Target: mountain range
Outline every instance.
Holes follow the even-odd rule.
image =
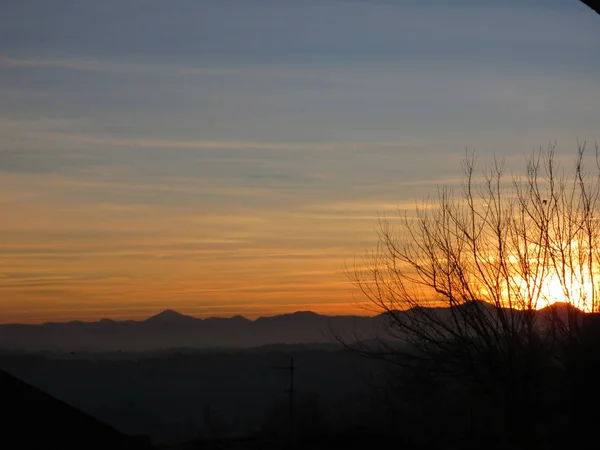
[[[272,344],[300,344],[341,342],[351,342],[357,339],[364,341],[382,335],[381,328],[386,322],[386,313],[373,317],[363,316],[327,316],[308,311],[302,311],[251,320],[239,315],[229,318],[197,318],[170,310],[165,311],[141,321],[130,320],[122,321],[103,319],[96,322],[73,321],[64,323],[46,323],[38,325],[20,324],[0,324],[0,349],[24,351],[45,351],[74,352],[78,351],[107,352],[121,351],[126,352],[164,350],[174,348],[249,348]],[[448,308],[432,308],[440,320],[450,319]],[[574,308],[569,305],[553,305],[566,320],[567,310]],[[481,302],[486,309],[494,310],[491,305]]]
[[[148,351],[182,347],[193,348],[248,348],[271,344],[296,344],[336,342],[337,336],[348,338],[355,336],[365,337],[373,333],[378,318],[362,316],[328,316],[304,311],[250,320],[240,315],[229,318],[197,318],[170,310],[165,311],[141,321],[130,320],[120,321],[102,319],[96,322],[73,321],[62,323],[51,322],[37,325],[23,324],[0,324],[0,349],[28,351],[55,351],[64,352],[87,351]]]

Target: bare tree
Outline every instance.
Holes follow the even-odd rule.
[[[419,205],[414,214],[404,213],[399,229],[393,229],[388,221],[380,220],[379,245],[362,263],[355,265],[349,274],[374,311],[384,315],[383,330],[375,345],[371,342],[358,342],[352,348],[400,365],[443,377],[446,385],[454,383],[469,391],[490,395],[510,418],[515,429],[530,428],[531,419],[549,399],[542,380],[571,369],[584,335],[584,313],[596,313],[600,307],[600,167],[597,147],[593,174],[586,172],[584,165],[585,145],[579,145],[572,172],[568,175],[560,166],[553,147],[533,153],[527,160],[524,176],[506,179],[504,164],[496,159],[477,177],[475,156],[468,156],[463,163],[464,179],[461,192],[457,194],[449,187],[439,188],[437,196]]]

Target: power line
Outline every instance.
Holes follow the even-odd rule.
[[[289,373],[289,387],[284,391],[288,394],[289,402],[289,433],[290,441],[294,441],[294,400],[295,394],[294,377],[294,373],[296,369],[294,362],[294,357],[291,353],[289,365],[285,366],[271,366],[274,368],[283,370],[287,370]]]

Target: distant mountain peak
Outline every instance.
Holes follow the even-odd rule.
[[[543,309],[550,309],[554,308],[559,309],[566,309],[579,310],[576,306],[569,302],[565,301],[558,301],[544,307]]]
[[[178,312],[171,309],[167,309],[159,313],[146,319],[146,322],[171,322],[183,320],[192,319],[191,316],[184,315]]]
[[[245,317],[242,315],[235,315],[230,318],[230,320],[241,321],[245,322],[249,322],[249,320]]]
[[[256,323],[267,322],[288,322],[301,323],[309,321],[313,321],[322,317],[327,317],[310,311],[297,311],[295,312],[272,316],[260,317],[255,320]]]
[[[540,309],[539,311],[545,313],[552,312],[560,314],[564,314],[571,313],[579,314],[579,313],[583,314],[583,312],[571,303],[567,302],[555,302]]]
[[[320,315],[316,313],[315,312],[306,310],[307,311],[297,311],[293,313],[293,315],[300,316],[307,316],[312,317]]]

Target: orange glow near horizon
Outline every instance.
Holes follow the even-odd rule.
[[[596,310],[599,296],[597,277],[600,273],[598,267],[590,269],[587,262],[590,257],[589,251],[585,249],[580,249],[578,242],[574,241],[569,244],[561,244],[565,252],[563,257],[565,261],[558,257],[553,264],[551,257],[544,263],[536,261],[529,261],[529,266],[540,271],[540,275],[525,280],[517,267],[511,278],[511,289],[512,297],[517,299],[516,307],[528,307],[529,301],[534,309],[542,309],[556,303],[567,303],[584,312],[592,312]],[[503,297],[508,298],[508,286],[504,287]],[[536,255],[536,247],[532,245],[532,253]],[[516,260],[511,262],[518,267],[519,265]]]
[[[353,290],[342,269],[343,257],[326,260],[311,259],[299,261],[265,257],[248,258],[246,263],[221,261],[167,261],[141,257],[130,260],[127,270],[121,266],[119,259],[109,259],[99,262],[87,261],[85,266],[77,267],[81,262],[61,265],[61,270],[70,275],[56,276],[39,267],[37,276],[28,276],[25,282],[4,280],[2,295],[6,300],[0,304],[0,323],[37,323],[49,321],[83,320],[92,321],[107,318],[119,320],[146,318],[165,309],[173,309],[183,314],[202,317],[242,315],[250,319],[304,310],[325,314],[366,314],[352,302]],[[86,274],[109,266],[116,272],[122,270],[123,275],[106,276],[96,280]],[[322,269],[316,267],[320,262]]]
[[[571,271],[566,271],[564,280],[555,272],[547,275],[542,281],[537,283],[536,291],[539,293],[536,296],[535,309],[542,309],[556,303],[567,303],[575,307],[584,312],[591,312],[595,310],[593,301],[598,295],[598,289],[594,287],[594,282],[591,276],[577,275]],[[521,291],[522,297],[527,299],[528,295],[527,283],[522,280],[519,282],[516,278],[515,283]]]
[[[250,319],[303,310],[332,315],[341,314],[374,315],[375,311],[358,306],[355,300],[363,300],[344,272],[343,266],[376,245],[376,221],[372,216],[372,210],[382,210],[382,204],[346,205],[331,206],[328,215],[314,215],[314,210],[264,211],[247,218],[241,213],[229,216],[222,212],[211,217],[194,208],[180,209],[166,206],[125,208],[107,204],[70,206],[57,203],[41,203],[40,197],[66,188],[34,184],[18,186],[22,195],[15,200],[5,199],[3,204],[12,211],[0,225],[0,230],[6,238],[0,242],[0,296],[0,323],[39,323],[49,321],[116,319],[143,319],[168,308],[199,317],[242,315]],[[575,274],[565,274],[574,280],[563,284],[555,272],[550,271],[541,284],[537,309],[556,302],[568,302],[585,311],[590,311],[592,306],[572,299],[591,299],[593,282],[590,276],[576,268],[581,284]],[[515,275],[514,283],[523,299],[527,297],[526,283]],[[0,188],[5,187],[10,178],[5,176],[0,182]],[[306,230],[319,230],[311,234]]]
[[[305,199],[307,203],[286,209],[268,208],[252,212],[243,206],[233,210],[224,203],[212,205],[210,214],[203,205],[186,206],[132,204],[127,206],[105,202],[91,204],[69,201],[74,192],[84,192],[86,196],[122,194],[122,188],[108,185],[97,186],[84,180],[75,182],[51,176],[3,175],[0,179],[0,202],[7,213],[0,223],[0,323],[36,323],[52,321],[146,318],[167,308],[198,317],[245,315],[249,319],[308,309],[318,313],[373,315],[374,311],[358,306],[355,301],[363,300],[344,272],[344,263],[351,263],[377,244],[377,221],[373,211],[387,212],[391,220],[398,215],[394,202],[321,202],[317,199]],[[537,308],[582,297],[591,299],[592,279],[583,270],[583,283],[567,282],[567,297],[558,276],[551,271],[542,282]],[[206,186],[195,184],[182,183],[196,195],[200,195]],[[521,297],[526,298],[526,283],[515,278]],[[591,305],[570,302],[584,311],[591,311]],[[145,191],[146,187],[130,186],[130,191]],[[181,195],[176,184],[167,188]],[[407,199],[400,207],[413,206]],[[153,194],[161,193],[161,186],[157,186]]]
[[[36,323],[52,321],[146,318],[168,308],[199,317],[244,315],[249,318],[306,310],[327,314],[371,314],[356,305],[352,297],[356,293],[344,271],[344,264],[375,244],[376,211],[396,213],[394,201],[366,201],[354,203],[340,200],[300,197],[299,204],[281,208],[267,205],[253,211],[244,202],[274,194],[215,186],[210,188],[211,204],[197,201],[209,189],[202,180],[170,179],[150,185],[100,183],[82,178],[7,173],[0,176],[0,205],[5,213],[0,224],[0,323]],[[175,203],[143,203],[148,198],[166,196]],[[135,204],[120,203],[121,197],[141,197]],[[189,203],[183,206],[176,203],[184,195]],[[83,203],[78,197],[100,200]]]

